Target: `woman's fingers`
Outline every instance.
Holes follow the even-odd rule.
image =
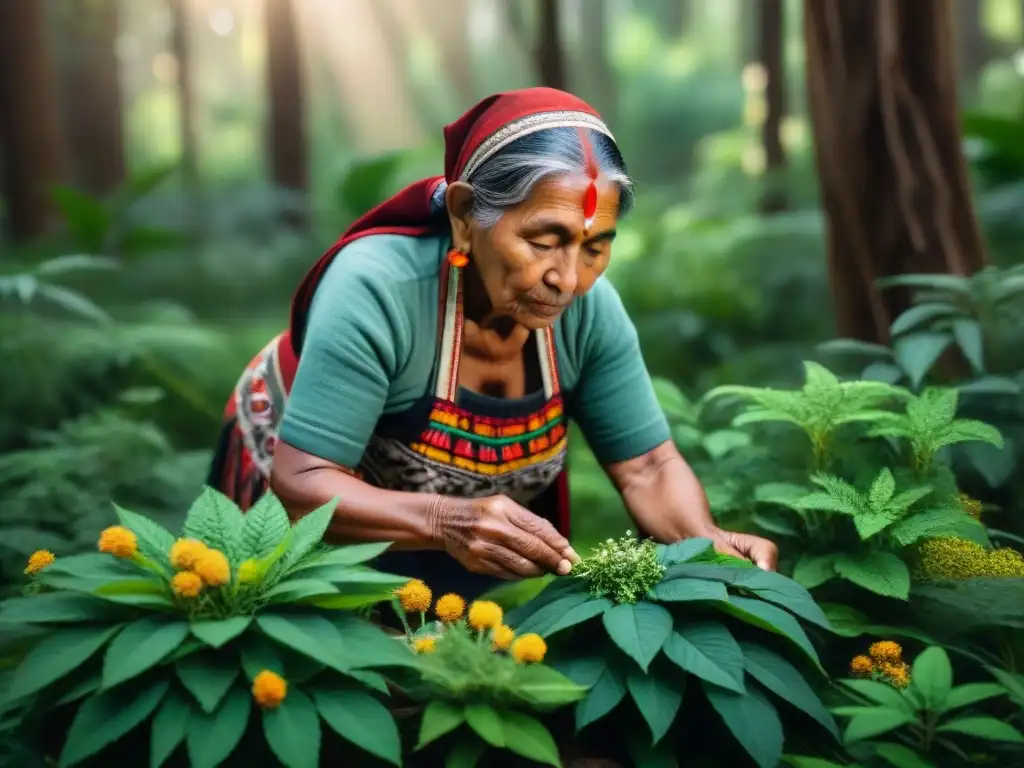
[[[540,523],[547,522],[526,510],[507,497],[498,496],[487,499],[487,514],[479,522],[479,534],[484,540],[488,540],[530,561],[546,571],[565,575],[571,570],[571,563],[559,550],[553,547],[534,531],[541,529]]]
[[[517,508],[512,518],[513,522],[521,529],[539,538],[571,564],[577,562],[581,559],[572,547],[569,541],[547,520],[517,505]]]

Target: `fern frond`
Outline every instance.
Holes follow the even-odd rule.
[[[793,506],[797,509],[812,509],[824,511],[831,511],[843,514],[855,516],[864,512],[867,508],[866,501],[853,485],[840,478],[830,475],[818,474],[810,478],[814,483],[823,489],[824,493],[813,493],[797,501]]]
[[[966,442],[985,442],[1002,449],[1004,445],[1002,436],[998,429],[984,422],[968,419],[960,419],[953,422],[948,428],[936,441],[935,445],[936,449],[946,446]]]
[[[879,513],[883,513],[894,494],[896,486],[894,477],[890,469],[886,467],[881,470],[873,482],[868,492],[867,503],[870,510]]]
[[[931,494],[933,490],[932,486],[921,486],[906,490],[898,494],[889,501],[887,506],[895,512],[902,514],[916,503]]]

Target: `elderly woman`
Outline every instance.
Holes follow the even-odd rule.
[[[566,473],[567,421],[574,420],[614,483],[639,530],[663,543],[701,535],[715,540],[718,550],[747,557],[763,568],[775,568],[777,550],[769,540],[716,528],[699,482],[674,445],[645,368],[634,328],[610,282],[600,279],[609,264],[618,221],[634,203],[632,183],[611,133],[591,106],[568,94],[541,87],[490,96],[445,129],[445,176],[416,182],[356,221],[304,279],[293,303],[290,328],[259,353],[242,376],[231,403],[211,482],[246,509],[270,486],[294,517],[339,498],[328,536],[338,541],[393,541],[378,566],[472,597],[504,580],[567,572],[578,557],[570,545]]]

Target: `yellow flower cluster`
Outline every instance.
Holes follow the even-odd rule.
[[[546,654],[547,648],[545,641],[539,635],[530,633],[516,638],[512,644],[511,649],[511,654],[514,660],[518,663],[540,663],[544,658]]]
[[[429,610],[432,602],[432,592],[422,580],[413,579],[394,592],[403,610],[408,613],[423,613]]]
[[[32,553],[28,560],[24,573],[28,575],[33,575],[41,571],[55,562],[55,555],[51,552],[47,550],[39,550]]]
[[[251,690],[254,699],[263,709],[275,709],[283,702],[287,695],[287,682],[278,674],[269,670],[263,670],[254,677]]]
[[[172,546],[168,555],[171,565],[179,571],[171,580],[171,586],[176,595],[183,598],[193,598],[198,596],[204,587],[218,587],[231,582],[231,571],[230,564],[224,553],[209,547],[199,540],[187,538],[177,540]]]
[[[980,521],[982,516],[983,506],[981,502],[962,492],[959,496],[959,503],[966,514],[975,519]]]
[[[850,672],[853,677],[862,678],[867,678],[886,683],[900,689],[906,688],[911,679],[909,667],[902,659],[902,647],[894,641],[885,640],[874,643],[869,647],[868,654],[855,656],[852,660],[850,666]]]
[[[416,653],[420,654],[433,653],[436,649],[436,638],[432,637],[422,637],[416,639],[413,646]]]
[[[138,551],[138,543],[136,534],[124,526],[112,526],[101,532],[98,544],[99,551],[123,558],[130,558],[136,555]]]
[[[435,613],[441,621],[448,623],[452,623],[461,619],[465,611],[465,600],[460,596],[452,593],[444,595],[438,599],[435,605]]]
[[[978,543],[957,537],[941,537],[924,541],[919,548],[919,558],[915,574],[921,580],[1014,577],[1024,577],[1024,556],[1015,550],[1008,548],[988,550]]]

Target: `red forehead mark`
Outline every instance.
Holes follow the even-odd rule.
[[[599,173],[597,164],[589,134],[585,128],[579,128],[578,130],[584,155],[584,163],[585,171],[590,180],[584,193],[583,202],[584,224],[584,236],[588,235],[593,225],[597,207],[597,190],[596,181]]]

